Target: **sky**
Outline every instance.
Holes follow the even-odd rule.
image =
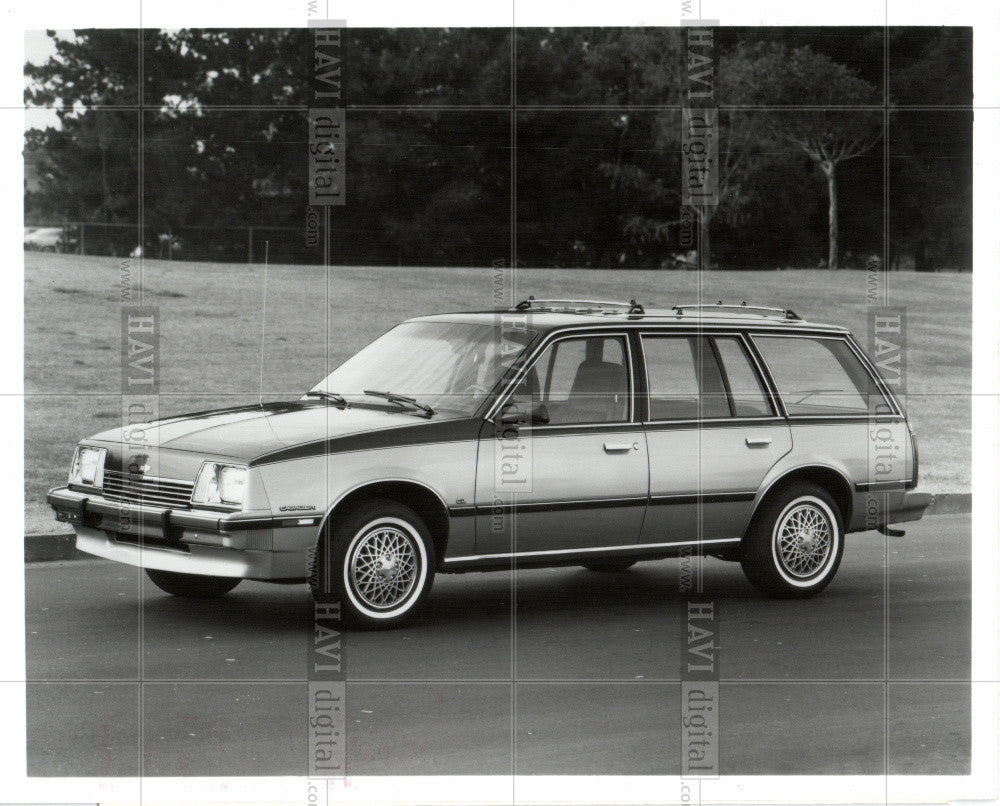
[[[24,45],[24,59],[26,63],[38,64],[43,63],[55,53],[54,41],[47,35],[45,29],[25,30]],[[36,128],[59,127],[59,121],[54,110],[48,109],[31,108],[25,111],[25,129]],[[72,38],[73,34],[72,30],[56,30],[56,35],[63,39]],[[28,81],[26,76],[25,84],[27,87]]]

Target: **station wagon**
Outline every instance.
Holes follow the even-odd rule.
[[[79,551],[144,568],[154,584],[172,595],[203,597],[223,595],[244,579],[309,583],[316,597],[339,600],[344,620],[360,627],[391,627],[412,616],[428,598],[436,574],[575,564],[599,573],[623,573],[636,563],[694,553],[740,563],[751,584],[765,595],[793,598],[816,595],[838,571],[848,533],[874,530],[901,535],[889,525],[920,519],[931,498],[913,491],[918,479],[917,447],[900,403],[852,335],[842,327],[807,322],[788,309],[699,303],[652,311],[635,302],[527,299],[511,309],[423,316],[401,323],[355,354],[298,399],[173,417],[149,425],[138,445],[120,427],[83,440],[76,448],[67,484],[47,494],[58,518],[74,525]]]

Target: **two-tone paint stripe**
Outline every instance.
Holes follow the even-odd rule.
[[[483,421],[474,417],[395,426],[388,428],[379,428],[321,439],[270,452],[254,458],[248,464],[252,467],[300,459],[352,452],[465,441],[476,442],[483,427]]]
[[[912,480],[897,480],[893,481],[875,482],[855,483],[855,490],[858,492],[884,492],[903,491],[913,488],[915,485]]]
[[[756,491],[680,494],[671,494],[609,498],[518,502],[497,502],[478,505],[456,506],[449,508],[449,516],[456,517],[517,513],[558,512],[643,506],[680,505],[693,505],[750,502],[757,496]]]

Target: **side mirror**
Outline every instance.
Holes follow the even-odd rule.
[[[528,424],[534,425],[549,424],[550,418],[547,409],[544,404],[534,404],[531,409],[530,413],[526,415],[516,403],[508,403],[503,408],[501,414],[501,424],[506,425],[515,426]]]
[[[520,407],[517,403],[509,402],[502,407],[500,421],[503,426],[517,426],[525,423],[526,419]]]

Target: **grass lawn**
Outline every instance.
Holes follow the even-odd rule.
[[[25,256],[25,495],[29,531],[53,531],[57,526],[43,500],[46,489],[64,481],[75,442],[87,435],[120,424],[120,259],[27,252]],[[494,270],[487,268],[332,267],[329,285],[322,267],[271,265],[268,270],[264,372],[264,398],[296,397],[349,355],[400,320],[425,313],[493,307]],[[161,414],[168,414],[255,401],[259,393],[263,267],[259,265],[145,261],[143,272],[144,303],[161,306]],[[888,275],[889,304],[907,306],[908,411],[921,449],[921,488],[931,492],[970,491],[971,275],[894,273]],[[704,299],[790,307],[806,319],[847,326],[866,344],[867,277],[864,271],[711,272],[548,270],[518,269],[513,296],[637,299],[650,307],[697,300],[699,280]]]

